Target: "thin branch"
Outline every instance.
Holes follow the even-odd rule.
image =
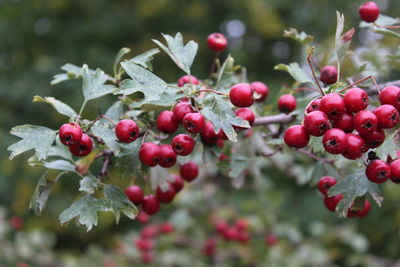
[[[210,89],[203,89],[196,91],[199,92],[205,92],[214,93],[220,95],[227,96],[228,94],[220,92]]]
[[[294,121],[296,117],[296,115],[290,115],[282,113],[281,114],[268,116],[260,117],[256,118],[255,122],[254,122],[253,126],[263,126],[271,124],[288,124]]]
[[[349,85],[339,91],[339,93],[341,93],[348,89],[352,88],[353,86],[358,84],[369,79],[371,79],[373,82],[377,90],[378,93],[380,90],[378,84],[376,82],[375,78],[371,75],[366,77],[365,77],[356,81]]]
[[[312,72],[313,77],[322,95],[326,95],[325,94],[316,76],[312,63],[312,56],[313,46],[312,49],[310,53],[308,54],[307,59],[309,65]]]
[[[103,164],[98,176],[98,178],[100,181],[104,181],[108,174],[108,169],[111,163],[111,159],[113,154],[111,150],[107,149],[106,149],[104,150],[103,151],[103,155],[104,159],[103,160]]]
[[[300,149],[296,150],[297,152],[307,156],[315,160],[325,162],[323,163],[332,164],[334,163],[334,160],[330,159],[322,158],[308,151],[304,150],[301,150]]]
[[[374,22],[374,24],[373,22],[374,26],[381,28],[392,29],[400,29],[400,26],[398,25],[394,25],[390,26],[380,25]]]

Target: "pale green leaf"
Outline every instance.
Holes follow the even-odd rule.
[[[66,171],[75,172],[75,165],[74,165],[68,161],[64,160],[56,160],[54,161],[49,162],[45,162],[44,161],[43,166],[49,169],[60,170]]]
[[[343,35],[344,25],[344,15],[339,13],[340,12],[336,12],[337,16],[337,25],[335,37],[335,52],[337,65],[338,73],[338,82],[339,80],[340,74],[342,61],[347,54],[352,38],[355,32],[354,28],[352,28],[345,33]]]
[[[396,152],[399,148],[399,146],[397,142],[395,140],[397,132],[396,130],[395,132],[387,136],[383,144],[377,148],[375,150],[376,156],[385,161],[386,160],[388,156],[390,156],[394,159],[397,157]]]
[[[274,67],[275,70],[280,70],[288,72],[295,80],[301,83],[311,83],[312,81],[311,77],[303,70],[302,70],[298,64],[299,63],[291,63],[288,65],[284,64],[280,64]]]
[[[155,54],[157,54],[161,51],[160,50],[156,48],[152,48],[154,49],[151,49],[128,60],[129,61],[141,66],[151,71],[153,70],[151,62],[153,59]]]
[[[309,35],[303,31],[300,32],[300,33],[294,28],[289,28],[288,30],[284,30],[284,32],[283,36],[295,40],[300,43],[304,45],[308,44],[314,41],[314,37],[311,35]]]
[[[99,186],[100,184],[98,180],[94,175],[90,174],[84,177],[80,180],[80,184],[79,191],[84,192],[91,194],[93,194]]]
[[[111,93],[115,90],[115,86],[109,84],[105,84],[108,79],[108,77],[102,70],[98,69],[93,73],[90,72],[88,67],[85,63],[82,68],[83,90],[83,94],[86,101],[100,97]]]
[[[77,114],[71,107],[64,103],[58,100],[53,97],[48,97],[34,96],[33,102],[43,102],[47,103],[51,105],[55,108],[57,112],[68,117],[72,117],[77,115]]]
[[[135,219],[136,215],[138,214],[138,210],[122,191],[119,187],[113,185],[107,184],[104,187],[104,193],[107,198],[112,201],[112,211],[114,214],[116,219],[117,225],[118,223],[120,218],[120,214],[121,212],[126,216],[131,219]]]
[[[114,76],[118,76],[120,71],[120,67],[119,63],[121,62],[125,55],[129,53],[131,49],[124,47],[120,49],[117,54],[114,61],[113,72],[114,70]]]
[[[106,111],[105,116],[106,116],[112,120],[117,121],[119,121],[123,113],[123,104],[121,101],[117,101]]]

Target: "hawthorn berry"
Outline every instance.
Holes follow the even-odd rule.
[[[363,4],[359,7],[359,14],[361,19],[368,23],[370,23],[374,22],[378,19],[380,11],[379,7],[378,6],[375,2],[371,1],[370,1]]]
[[[391,177],[391,169],[389,165],[385,162],[381,160],[377,159],[372,161],[367,165],[365,172],[368,179],[373,182],[379,184],[384,182]]]
[[[271,246],[272,246],[276,245],[279,240],[277,235],[273,234],[269,234],[265,237],[265,241],[266,245]]]
[[[130,200],[131,202],[137,205],[140,205],[143,201],[143,194],[142,190],[139,186],[134,185],[127,187],[124,191],[126,195]]]
[[[154,248],[154,243],[151,239],[145,238],[140,238],[139,236],[139,238],[135,240],[135,244],[137,248],[141,251],[148,251]]]
[[[83,133],[82,129],[81,128],[77,123],[71,122],[70,123],[64,124],[59,128],[59,136],[61,141],[64,145],[68,146],[79,143],[82,137]]]
[[[178,155],[185,156],[191,154],[194,148],[196,143],[194,139],[188,135],[184,134],[179,134],[172,139],[171,144],[173,151]]]
[[[236,227],[228,227],[228,229],[224,232],[222,234],[223,238],[228,241],[234,240],[238,240],[237,239],[239,233]]]
[[[338,78],[338,71],[336,67],[337,66],[329,65],[327,66],[326,66],[321,69],[320,78],[320,79],[323,83],[328,85],[336,83]]]
[[[353,121],[354,117],[352,113],[346,112],[338,118],[333,120],[332,123],[332,127],[334,128],[338,128],[342,130],[347,133],[351,133],[354,129]]]
[[[168,190],[164,191],[159,187],[157,187],[156,193],[157,199],[159,202],[164,203],[168,203],[172,202],[176,194],[176,191],[173,185],[171,184],[169,184],[169,186]]]
[[[208,237],[203,247],[203,253],[207,255],[208,256],[213,256],[215,253],[217,245],[217,240],[215,238],[211,237]]]
[[[153,262],[155,258],[154,254],[150,251],[143,251],[140,255],[141,262],[145,264]]]
[[[293,125],[288,128],[285,132],[284,136],[284,140],[287,145],[291,147],[300,148],[306,147],[310,139],[310,137],[305,128],[303,125]]]
[[[366,92],[362,89],[358,88],[352,88],[346,92],[343,98],[347,112],[358,112],[367,108],[368,104],[368,96]]]
[[[334,93],[332,93],[325,95],[321,100],[319,110],[326,113],[329,119],[337,119],[344,114],[345,109],[345,105],[342,97],[338,94]]]
[[[348,133],[347,134],[347,144],[346,148],[342,153],[343,156],[349,159],[353,160],[361,157],[365,149],[365,143],[363,139],[363,138],[356,134]]]
[[[393,106],[398,110],[400,110],[400,87],[394,86],[386,86],[379,94],[379,100],[382,105],[384,104],[388,104]]]
[[[362,210],[358,211],[357,212],[357,217],[361,217],[360,218],[364,217],[370,212],[371,208],[371,203],[367,200],[365,200],[364,204],[364,208]]]
[[[144,211],[140,211],[137,216],[137,220],[141,223],[143,224],[148,222],[150,218],[150,216],[146,213]]]
[[[139,158],[143,164],[144,164],[150,167],[153,167],[159,164],[160,158],[160,148],[157,144],[149,142],[147,142],[142,144],[139,150]]]
[[[340,154],[346,149],[347,141],[347,135],[343,130],[335,128],[329,130],[324,134],[322,142],[324,147],[326,151],[332,154]]]
[[[164,144],[159,146],[159,165],[164,168],[168,168],[173,166],[176,162],[177,158],[177,154],[174,151],[171,145],[167,144]]]
[[[194,112],[194,110],[190,104],[191,103],[185,102],[179,102],[174,106],[173,111],[174,118],[180,123],[182,123],[185,116],[186,115],[190,113]]]
[[[239,231],[236,237],[236,241],[240,242],[242,244],[247,244],[250,240],[250,234],[247,232],[241,232]]]
[[[205,120],[203,116],[199,113],[187,113],[183,118],[183,125],[186,130],[190,133],[199,133],[204,130],[205,124]]]
[[[157,226],[153,224],[151,224],[142,228],[140,232],[140,236],[143,238],[153,238],[158,235],[159,231]]]
[[[172,176],[174,180],[173,182],[169,182],[174,186],[176,193],[180,192],[183,188],[184,186],[184,182],[182,178],[178,175],[172,175]]]
[[[357,132],[363,135],[366,135],[373,132],[377,129],[378,125],[378,119],[376,115],[372,112],[368,110],[363,110],[355,114],[354,118],[353,123],[354,121],[354,127]]]
[[[223,34],[219,33],[213,33],[209,35],[207,39],[207,42],[209,49],[215,52],[219,52],[223,50],[227,47],[227,40],[225,36]]]
[[[189,161],[184,164],[180,166],[180,176],[185,180],[189,182],[193,181],[198,175],[199,171],[198,166],[197,164],[191,161]]]
[[[380,106],[374,110],[374,114],[377,116],[378,122],[378,126],[383,129],[388,129],[392,128],[398,123],[399,119],[399,113],[397,109],[393,106],[388,104],[385,104]]]
[[[84,156],[88,155],[92,151],[93,143],[90,137],[86,134],[82,134],[82,137],[79,142],[69,146],[69,150],[73,155],[78,156]]]
[[[336,179],[332,177],[328,176],[325,176],[321,178],[320,179],[318,182],[318,189],[320,193],[326,196],[327,196],[328,192],[328,191],[331,187],[337,183]]]
[[[251,106],[254,102],[254,99],[253,94],[254,90],[252,86],[250,84],[244,83],[241,83],[234,85],[231,89],[229,93],[229,97],[232,104],[237,107],[247,107]]]
[[[336,207],[341,200],[342,200],[343,196],[342,194],[338,194],[338,195],[331,197],[324,196],[324,204],[327,209],[332,212],[334,212],[336,209]]]
[[[312,100],[308,106],[307,106],[306,110],[307,114],[312,112],[315,111],[319,110],[319,106],[321,101],[321,98],[317,98],[317,99]]]
[[[239,219],[235,222],[235,226],[238,230],[239,231],[246,231],[248,228],[249,227],[249,223],[247,219],[242,218],[240,219]]]
[[[220,234],[222,235],[224,233],[228,230],[229,226],[227,222],[223,220],[218,220],[214,225],[215,230]]]
[[[153,215],[159,211],[160,207],[160,205],[155,195],[151,194],[149,195],[144,196],[142,204],[142,209],[145,213],[149,215]]]
[[[221,128],[220,131],[218,133],[218,137],[219,139],[217,140],[217,144],[220,149],[222,149],[224,144],[224,141],[229,140],[229,139],[225,133]]]
[[[209,121],[207,121],[203,130],[200,134],[202,139],[203,143],[210,145],[214,144],[218,141],[219,137],[217,133],[215,133],[214,127],[212,123]]]
[[[160,228],[160,232],[163,234],[169,234],[173,232],[174,231],[174,227],[171,223],[167,222],[165,222],[161,224]]]
[[[285,94],[281,96],[280,96],[278,100],[278,109],[283,113],[289,113],[296,109],[297,103],[297,102],[294,96],[290,94]]]
[[[134,141],[138,138],[139,134],[139,127],[133,120],[125,119],[118,122],[115,128],[115,133],[119,141],[123,143],[130,143]]]
[[[174,113],[170,111],[164,110],[166,111],[163,111],[158,115],[156,123],[158,130],[165,133],[172,133],[176,131],[179,125],[179,124],[176,118],[174,117]]]
[[[391,178],[390,176],[391,181],[397,184],[399,184],[400,182],[400,159],[395,159],[397,160],[392,161],[389,166],[390,166],[391,174]]]
[[[364,139],[366,147],[369,148],[375,148],[379,146],[384,143],[385,137],[385,133],[382,129],[378,128],[373,132],[366,135],[362,135],[363,140]]]
[[[256,82],[252,82],[251,85],[252,86],[254,90],[259,96],[256,100],[256,102],[262,102],[267,98],[269,94],[269,90],[268,86],[264,83],[259,81],[254,81]]]
[[[199,84],[199,80],[194,76],[185,75],[180,78],[179,78],[178,82],[178,86],[181,87],[188,83],[190,84],[191,83],[195,85],[198,85]]]
[[[244,120],[248,121],[250,126],[253,125],[253,124],[255,120],[255,116],[253,111],[249,108],[241,108],[235,111],[235,113],[236,115]],[[244,127],[239,127],[237,126],[234,128],[243,129],[248,129]]]
[[[331,126],[327,116],[324,112],[318,111],[313,111],[305,116],[304,121],[304,126],[308,134],[319,137],[320,136],[324,135],[325,132],[331,128]]]

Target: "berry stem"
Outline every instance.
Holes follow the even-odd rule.
[[[86,105],[87,101],[88,100],[85,100],[82,105],[80,109],[79,113],[75,122],[76,124],[81,118],[81,116]]]
[[[196,91],[200,93],[201,92],[205,92],[214,93],[219,95],[228,96],[228,95],[229,94],[220,92],[210,89],[201,89],[198,91]]]
[[[214,72],[216,67],[217,61],[217,60],[219,57],[219,52],[215,52],[214,55],[211,67],[210,68],[209,77],[207,78],[211,79],[212,75]]]
[[[307,156],[313,159],[324,162],[325,163],[333,165],[334,161],[334,160],[318,157],[318,156],[308,151],[299,149],[295,151],[297,151],[297,152]]]
[[[375,79],[372,75],[366,77],[356,81],[349,85],[339,91],[339,93],[342,93],[348,89],[349,89],[355,85],[356,85],[366,80],[371,79],[376,87],[377,89],[378,94],[380,91],[379,87]]]
[[[400,25],[392,26],[388,26],[380,25],[374,22],[373,25],[380,28],[393,29],[400,29]]]
[[[314,49],[314,47],[312,47],[311,50],[312,51],[308,54],[307,59],[308,63],[312,72],[313,77],[319,89],[320,92],[324,97],[325,93],[322,88],[316,76],[314,68],[312,62],[312,53]]]
[[[104,150],[103,151],[103,155],[104,159],[103,160],[103,164],[98,176],[98,178],[102,183],[107,176],[108,174],[108,169],[111,163],[111,159],[113,154],[111,150],[107,149],[106,149]]]
[[[268,116],[260,117],[256,118],[254,123],[253,126],[263,126],[271,124],[286,124],[290,123],[294,121],[296,116],[294,115],[289,115],[282,113],[281,114]]]
[[[104,119],[108,120],[109,121],[113,124],[116,125],[116,122],[106,116],[102,114],[101,114],[91,122],[87,128],[85,132],[88,132],[91,127],[99,120],[103,118]]]

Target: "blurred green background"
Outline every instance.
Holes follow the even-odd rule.
[[[133,56],[156,46],[151,38],[161,39],[161,33],[174,34],[181,31],[186,41],[192,39],[199,43],[199,51],[194,64],[193,74],[198,77],[206,77],[212,58],[205,41],[211,32],[223,32],[229,39],[229,49],[223,55],[232,54],[237,63],[246,66],[250,80],[260,80],[268,84],[272,93],[284,83],[292,81],[285,73],[274,71],[273,67],[279,63],[288,63],[304,57],[298,43],[281,37],[284,29],[293,27],[315,36],[316,41],[321,42],[333,37],[336,25],[335,9],[345,14],[347,28],[357,25],[359,21],[357,10],[362,1],[337,0],[333,1],[323,0],[245,0],[175,0],[132,1],[120,0],[109,1],[103,0],[38,0],[34,1],[18,0],[0,0],[0,141],[0,206],[6,207],[7,217],[22,216],[25,229],[42,228],[56,233],[55,249],[79,253],[94,241],[105,249],[111,245],[109,241],[114,235],[134,228],[138,225],[125,219],[119,226],[115,226],[112,217],[101,217],[101,225],[88,234],[82,234],[85,230],[72,226],[61,228],[57,221],[57,215],[71,202],[78,188],[78,178],[73,176],[63,179],[62,185],[56,187],[46,211],[38,218],[28,208],[30,195],[43,170],[39,168],[30,168],[26,162],[28,155],[22,155],[9,162],[6,148],[17,139],[8,133],[11,127],[25,123],[43,125],[56,130],[64,119],[45,105],[31,103],[34,95],[53,96],[67,103],[77,110],[81,104],[81,81],[69,82],[50,87],[51,77],[60,72],[60,67],[68,62],[78,65],[86,63],[92,68],[100,67],[107,72],[111,72],[114,58],[120,47],[129,47]],[[310,227],[310,222],[321,221],[330,226],[325,231],[336,230],[332,226],[338,223],[348,225],[364,235],[370,242],[369,252],[381,257],[395,259],[400,256],[398,241],[400,237],[400,195],[398,189],[392,185],[385,190],[386,202],[381,210],[374,209],[366,220],[342,222],[324,210],[321,199],[315,191],[307,186],[299,187],[292,181],[285,178],[283,173],[270,172],[270,178],[275,182],[274,193],[269,196],[272,201],[276,201],[275,209],[280,210],[280,216],[291,223],[301,231]],[[168,82],[175,82],[183,73],[173,65],[165,54],[155,56],[154,72]],[[377,1],[385,15],[397,16],[400,12],[400,1]],[[112,96],[101,100],[91,102],[86,114],[99,108],[106,109],[112,101]],[[244,192],[238,193],[244,200],[252,196]],[[354,44],[363,44],[357,33]],[[159,216],[167,216],[169,209]],[[336,249],[345,251],[344,247]]]

